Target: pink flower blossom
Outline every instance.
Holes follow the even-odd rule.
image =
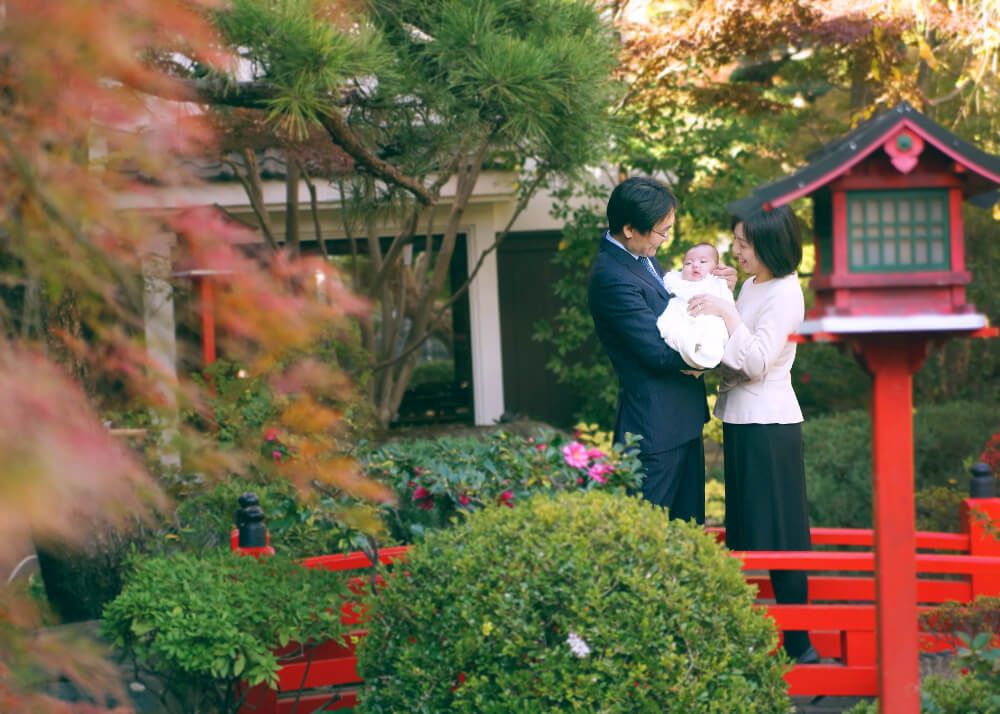
[[[432,494],[422,486],[418,486],[414,491],[413,495],[413,499],[418,508],[425,510],[431,510],[434,504]]]
[[[576,440],[562,447],[562,453],[566,464],[574,468],[586,468],[588,464],[588,448]]]
[[[513,492],[509,490],[503,492],[500,496],[499,500],[501,504],[509,508],[513,508],[513,503],[512,503],[514,496]]]
[[[540,443],[535,445],[536,450],[540,452],[545,450],[547,448],[547,444],[543,443]]]
[[[470,501],[469,497],[465,494],[461,494],[458,499],[460,504],[463,506],[467,506],[470,502]]]
[[[278,431],[275,427],[271,427],[266,430],[264,435],[265,441],[270,442],[278,440]]]
[[[592,447],[587,450],[587,455],[589,459],[593,460],[602,459],[606,457],[606,455],[603,451],[596,447]]]
[[[599,462],[592,465],[588,470],[588,474],[591,479],[603,484],[607,483],[606,474],[613,472],[613,467],[609,464],[603,462]]]
[[[282,459],[282,452],[276,449],[272,451],[272,456],[275,462],[276,463],[280,464]]]

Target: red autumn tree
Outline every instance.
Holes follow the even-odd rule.
[[[149,356],[145,315],[171,285],[158,235],[178,235],[192,260],[229,276],[221,288],[218,320],[233,340],[233,354],[253,372],[269,371],[283,413],[277,425],[300,445],[296,467],[287,471],[301,486],[316,479],[357,494],[379,497],[384,494],[336,455],[333,441],[341,417],[330,401],[348,387],[341,373],[293,354],[345,316],[366,310],[325,263],[277,259],[262,263],[236,249],[244,230],[210,210],[136,212],[121,210],[122,198],[149,185],[191,185],[179,159],[202,151],[213,139],[205,123],[155,103],[126,86],[137,83],[163,93],[175,91],[163,65],[149,61],[155,48],[167,56],[174,49],[220,70],[235,61],[215,49],[222,45],[205,19],[213,3],[182,0],[123,0],[98,7],[88,0],[47,2],[5,1],[0,34],[0,202],[0,452],[0,565],[6,574],[31,541],[84,545],[98,528],[123,526],[168,505],[156,477],[102,425],[97,404],[109,385],[135,406],[155,411],[168,426],[178,405],[203,410],[206,396],[197,383],[174,379],[171,366]],[[24,688],[26,670],[67,677],[94,696],[113,687],[116,678],[96,653],[36,632],[39,616],[29,601],[8,587],[0,591],[0,711],[57,711],[67,706]],[[260,455],[230,451],[221,463],[212,439],[180,428],[170,445],[185,467],[209,477]],[[317,299],[317,272],[322,273],[322,299]]]

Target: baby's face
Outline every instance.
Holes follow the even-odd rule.
[[[711,246],[703,245],[691,249],[685,254],[682,271],[682,279],[690,281],[697,281],[702,279],[709,275],[717,263],[715,255],[715,251]]]

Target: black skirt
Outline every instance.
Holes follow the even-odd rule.
[[[724,424],[725,490],[726,514],[726,545],[735,550],[807,550],[811,548],[805,480],[801,424]]]

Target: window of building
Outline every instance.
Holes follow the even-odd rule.
[[[910,272],[947,269],[950,264],[948,206],[948,193],[943,190],[914,190],[910,191],[881,191],[849,192],[847,196],[849,263],[851,272]]]

